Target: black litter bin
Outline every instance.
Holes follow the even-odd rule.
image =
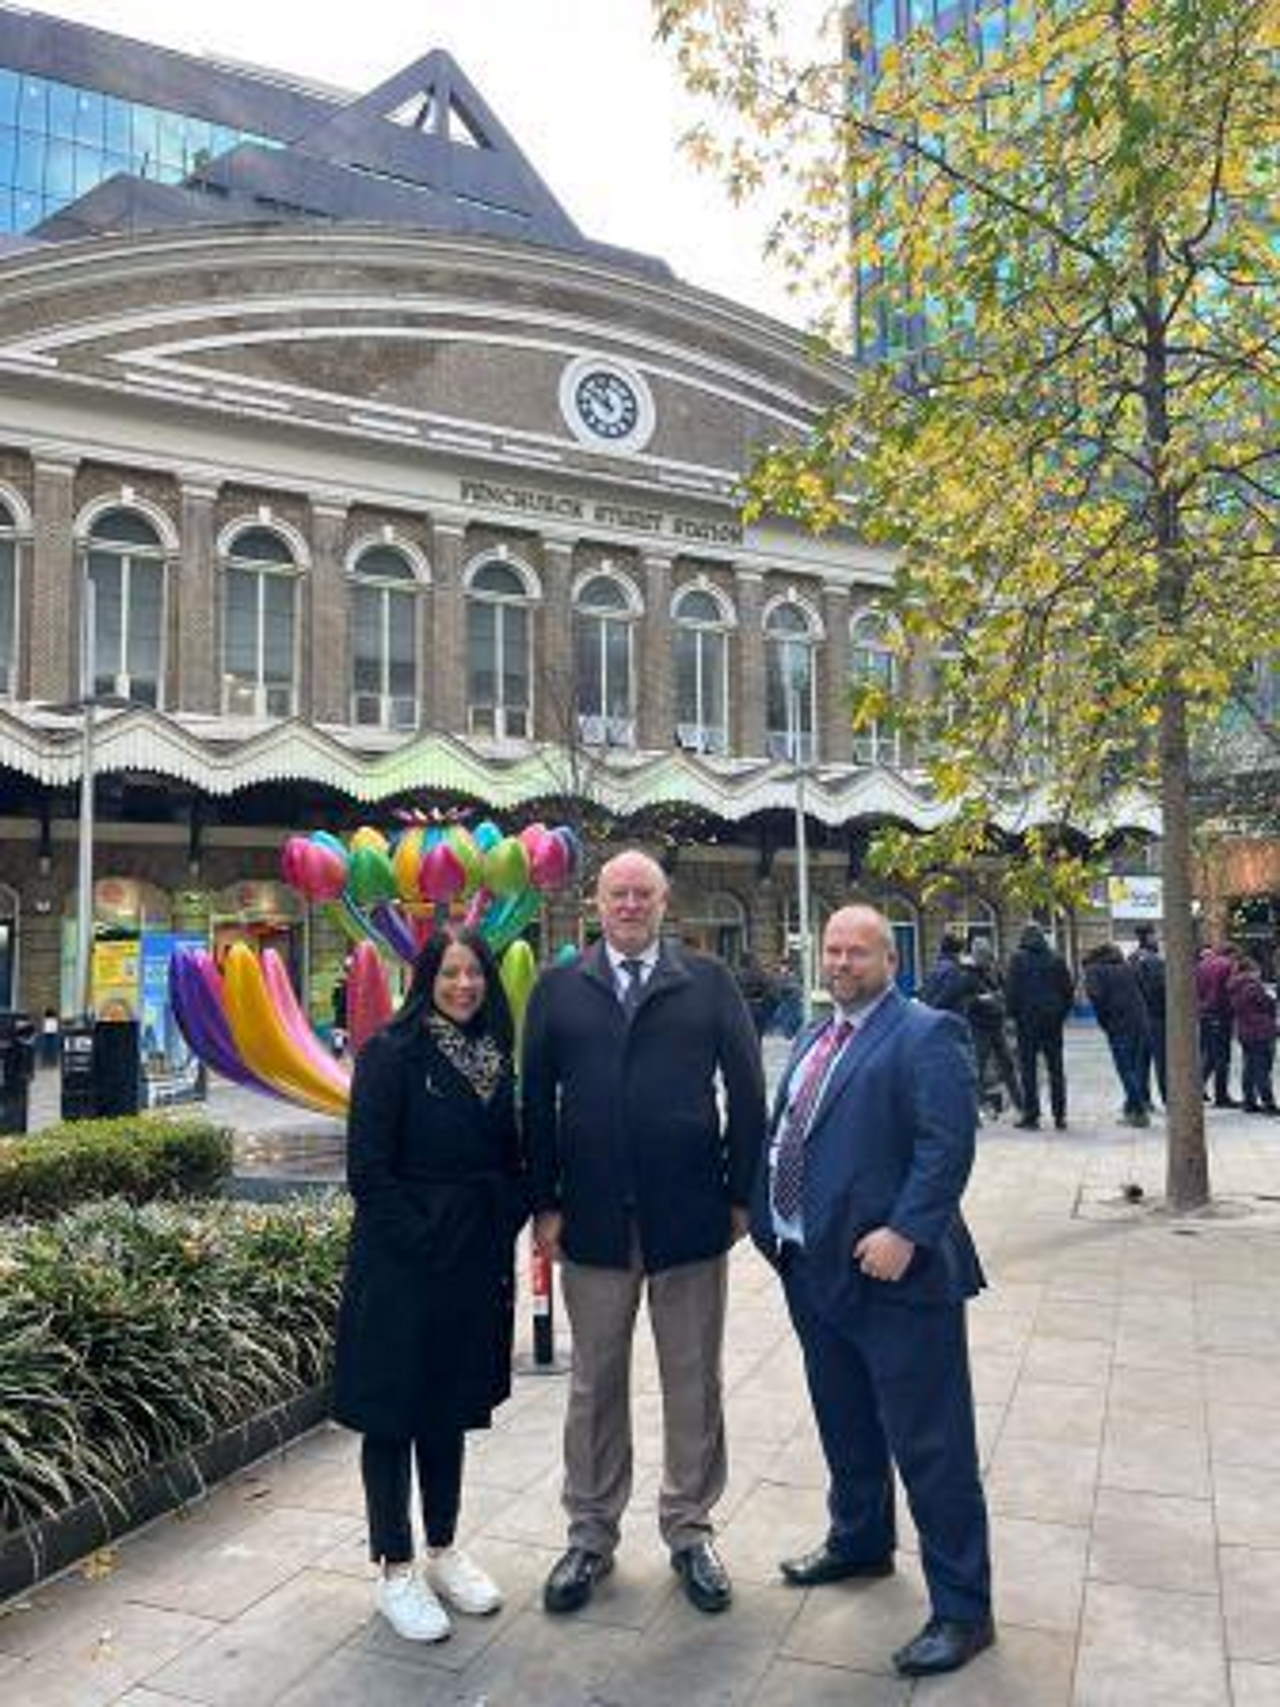
[[[101,1117],[129,1116],[138,1113],[140,1105],[140,1082],[139,1025],[136,1020],[96,1022],[93,1033],[93,1070],[96,1093],[96,1113]]]
[[[35,1065],[35,1028],[28,1014],[14,1011],[0,1012],[0,1134],[22,1134],[28,1130],[29,1088]]]
[[[61,1096],[61,1118],[66,1121],[94,1118],[97,1111],[94,1072],[94,1028],[91,1022],[67,1021],[62,1024],[60,1036]]]

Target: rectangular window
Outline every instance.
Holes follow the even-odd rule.
[[[253,573],[232,569],[227,571],[225,653],[227,673],[234,678],[257,681],[257,592],[258,576]]]
[[[603,685],[601,677],[601,626],[598,620],[590,617],[579,617],[574,623],[575,659],[575,691],[576,709],[580,717],[595,718],[603,715]]]
[[[73,168],[74,146],[71,142],[59,139],[50,139],[46,146],[43,191],[46,202],[64,203],[72,197],[74,183]]]
[[[871,0],[869,15],[870,34],[873,50],[878,53],[897,39],[896,0]]]
[[[127,667],[130,683],[130,696],[151,705],[158,704],[160,683],[163,595],[163,569],[160,563],[130,560],[127,649]]]
[[[74,194],[77,198],[84,194],[102,180],[104,173],[104,157],[101,149],[77,145],[74,150],[73,166]]]
[[[93,691],[97,694],[115,694],[118,690],[117,678],[124,673],[123,642],[124,611],[122,578],[123,566],[120,559],[111,554],[94,552],[89,555],[88,565],[95,596],[95,627],[93,669]]]
[[[382,600],[379,589],[360,587],[355,590],[353,609],[353,683],[356,694],[379,694],[383,691],[382,668]]]
[[[16,652],[16,548],[11,540],[0,539],[0,696],[11,696],[15,690]]]
[[[105,146],[112,153],[127,158],[132,153],[131,130],[131,114],[129,102],[108,95],[104,101]]]
[[[496,606],[472,600],[468,608],[468,694],[470,705],[478,707],[493,707],[496,702],[495,648],[496,644]]]
[[[292,578],[275,575],[262,575],[263,602],[263,681],[269,685],[292,687],[294,673],[294,647],[293,628],[294,606],[294,583]]]
[[[0,187],[6,190],[11,190],[14,184],[17,164],[18,134],[13,126],[0,121]]]
[[[76,125],[77,92],[69,86],[55,81],[49,83],[47,90],[48,129],[51,136],[70,142],[75,139]]]
[[[528,613],[522,606],[506,606],[503,611],[503,620],[502,699],[507,709],[527,708],[529,703],[528,660]],[[513,732],[509,721],[508,732]]]
[[[0,124],[16,124],[20,93],[20,77],[16,72],[0,68]]]
[[[100,150],[104,145],[105,111],[105,98],[95,91],[77,90],[74,127],[74,139],[79,145]]]
[[[387,592],[389,649],[387,691],[396,700],[414,700],[416,696],[416,628],[418,617],[417,599],[410,593]]]
[[[12,187],[17,191],[37,198],[42,194],[46,143],[43,135],[28,131],[20,131],[18,135],[17,158]]]

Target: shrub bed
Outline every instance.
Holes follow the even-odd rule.
[[[213,1196],[221,1190],[232,1168],[232,1132],[204,1119],[138,1116],[57,1124],[32,1137],[0,1140],[0,1216],[44,1217],[59,1214],[89,1199],[116,1196],[138,1204],[159,1198]]]
[[[278,1206],[95,1203],[52,1221],[0,1225],[0,1534],[29,1526],[88,1497],[111,1504],[114,1490],[137,1473],[181,1454],[327,1380],[348,1226],[348,1208],[335,1197]]]

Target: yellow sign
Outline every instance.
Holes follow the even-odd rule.
[[[123,941],[101,941],[94,944],[92,970],[92,1002],[95,1015],[102,1021],[127,1021],[137,1017],[140,997],[140,945],[137,939]]]

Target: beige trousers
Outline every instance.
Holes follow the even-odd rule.
[[[573,1338],[573,1363],[564,1439],[565,1473],[563,1501],[569,1520],[569,1543],[610,1557],[617,1544],[621,1517],[631,1491],[633,1462],[630,1379],[633,1334],[641,1293],[646,1291],[658,1362],[663,1405],[664,1467],[658,1510],[661,1537],[673,1552],[710,1538],[710,1512],[726,1485],[726,1458],[722,1385],[722,1352],[727,1290],[727,1259],[722,1256],[645,1277],[637,1249],[628,1270],[563,1262],[562,1289]]]

